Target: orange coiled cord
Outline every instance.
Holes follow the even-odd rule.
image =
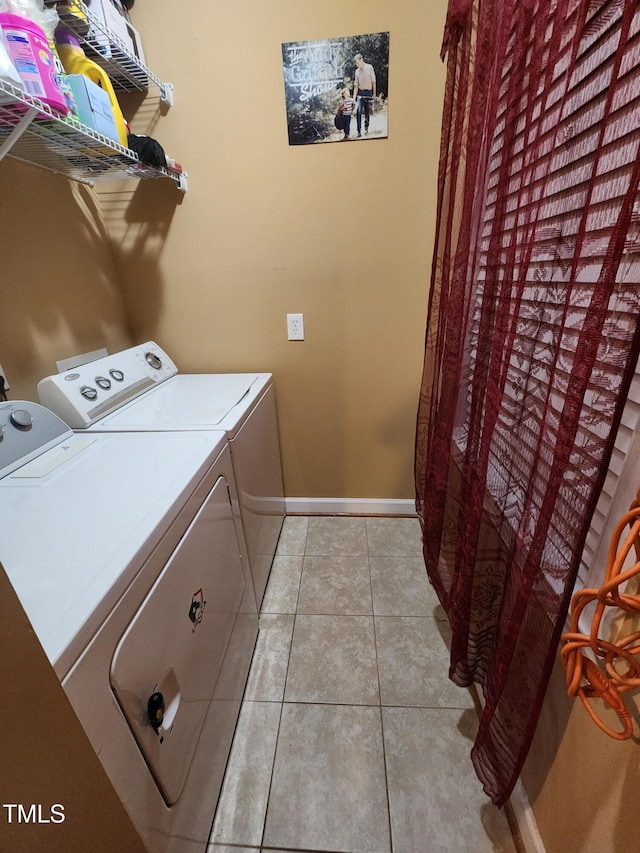
[[[608,553],[604,583],[599,589],[583,589],[574,594],[571,605],[571,630],[562,635],[561,657],[566,670],[568,694],[580,698],[591,717],[598,727],[612,738],[624,741],[633,735],[632,717],[623,701],[622,694],[640,685],[640,660],[636,657],[640,652],[640,630],[619,639],[614,643],[601,639],[598,634],[606,607],[616,607],[625,612],[640,613],[640,595],[621,593],[619,586],[640,573],[640,489],[629,511],[619,521],[612,535]],[[588,700],[598,696],[616,712],[623,727],[623,731],[615,731],[602,721]],[[578,631],[579,622],[583,609],[592,602],[596,603],[589,636]],[[623,565],[633,547],[636,561],[633,566],[623,572]],[[584,654],[586,647],[603,660],[603,668]],[[626,669],[620,673],[614,665],[622,661]],[[621,539],[627,525],[630,529],[621,545]]]

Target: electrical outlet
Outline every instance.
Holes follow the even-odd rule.
[[[5,382],[4,387],[5,391],[10,389],[10,385],[6,375],[3,368],[1,364],[0,365],[0,376],[3,376]]]
[[[287,314],[287,320],[288,340],[292,341],[297,340],[304,340],[304,328],[303,313],[298,313],[296,314]]]

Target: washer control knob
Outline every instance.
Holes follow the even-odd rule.
[[[93,388],[89,386],[82,386],[80,389],[80,394],[88,400],[92,401],[97,399],[97,391]]]
[[[162,366],[162,362],[159,356],[150,351],[145,354],[145,358],[148,364],[154,369],[159,370]]]
[[[150,724],[157,734],[162,722],[165,709],[165,701],[162,693],[158,692],[154,692],[148,699],[147,710]]]
[[[124,374],[122,370],[116,369],[110,369],[109,374],[111,378],[118,382],[122,382],[124,379]]]
[[[27,410],[21,409],[17,409],[10,414],[10,423],[17,428],[25,431],[31,428],[33,421],[32,415]]]
[[[104,390],[107,390],[111,388],[111,382],[107,377],[100,376],[95,377],[95,381],[98,386]]]

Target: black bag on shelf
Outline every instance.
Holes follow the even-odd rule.
[[[136,153],[142,163],[157,168],[166,167],[166,156],[163,148],[158,142],[150,137],[133,134],[128,134],[128,147]]]

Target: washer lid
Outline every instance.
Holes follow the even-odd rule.
[[[241,425],[254,403],[271,380],[272,374],[178,374],[93,425],[93,430],[127,430],[224,429],[231,437]]]
[[[48,451],[29,464],[0,480],[0,538],[2,563],[43,646],[59,677],[63,677],[121,596],[166,529],[227,442],[223,432],[202,432],[194,433],[121,433],[90,436],[73,434],[66,443],[72,451],[75,444],[82,444],[81,451],[61,460],[58,447]]]

